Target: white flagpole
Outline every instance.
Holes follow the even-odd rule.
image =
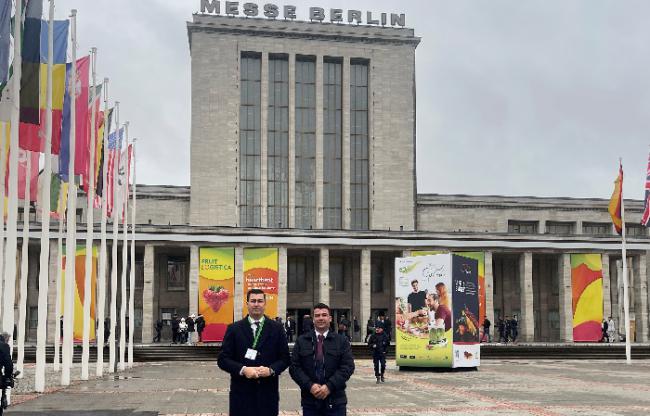
[[[4,294],[3,288],[4,286],[4,280],[3,276],[4,270],[5,226],[6,226],[4,216],[5,211],[4,200],[3,198],[2,205],[2,225],[0,228],[0,322],[2,322]],[[3,123],[0,126],[0,189],[0,194],[4,199],[5,191],[6,161],[5,157],[7,149],[6,142],[7,138],[5,125],[10,127],[10,123]]]
[[[73,360],[74,303],[75,289],[76,229],[76,201],[77,195],[74,171],[75,163],[76,121],[76,85],[77,79],[76,64],[77,60],[76,55],[76,9],[72,9],[70,18],[71,22],[72,67],[69,85],[70,103],[70,136],[68,168],[68,196],[66,250],[66,262],[64,308],[64,327],[63,360],[61,380],[61,384],[65,386],[70,385],[70,373]]]
[[[107,261],[106,245],[107,199],[106,195],[107,189],[107,159],[108,155],[107,148],[107,138],[111,128],[108,124],[108,78],[104,78],[103,88],[104,92],[104,137],[102,138],[103,152],[103,170],[102,175],[103,183],[101,203],[102,207],[101,226],[100,230],[101,236],[100,244],[98,280],[98,298],[96,319],[98,320],[97,331],[97,357],[96,376],[100,378],[103,374],[104,361],[103,354],[104,339],[105,337],[104,330],[104,323],[106,292],[106,265]]]
[[[112,216],[113,230],[111,273],[111,293],[110,316],[109,356],[109,373],[115,373],[116,354],[115,349],[115,331],[116,327],[115,323],[117,318],[116,304],[117,288],[117,260],[118,222],[116,219],[116,203],[117,193],[116,189],[117,173],[119,166],[120,129],[119,120],[119,102],[115,102],[116,124],[117,128],[116,135],[115,150],[116,156],[113,163]]]
[[[135,323],[134,314],[135,275],[135,232],[136,210],[136,166],[135,161],[136,139],[133,139],[132,146],[132,161],[133,169],[132,202],[131,217],[132,215],[132,236],[131,247],[130,270],[130,285],[129,308],[130,325],[128,351],[128,367],[133,368],[133,343]],[[128,180],[127,182],[127,189],[128,187]]]
[[[4,292],[2,326],[3,330],[9,334],[13,334],[16,274],[17,236],[17,220],[18,202],[17,198],[18,178],[19,117],[20,103],[20,90],[22,58],[21,53],[22,42],[21,38],[22,22],[22,0],[16,0],[15,5],[14,48],[14,58],[11,95],[12,94],[10,146],[8,181],[9,185],[8,190],[9,195],[4,270]],[[10,353],[13,349],[13,340],[9,343]]]
[[[128,196],[128,182],[126,182],[122,200],[114,211],[118,220],[122,214],[123,230],[122,261],[121,278],[120,322],[120,346],[119,371],[125,370],[126,324],[127,302],[127,268],[128,230],[127,212]],[[124,148],[126,153],[126,162],[124,180],[127,180],[128,162],[128,142],[129,136],[128,131],[129,123],[125,122],[125,144]]]
[[[21,372],[18,378],[24,378],[24,356],[26,308],[27,302],[27,288],[28,270],[29,264],[28,260],[29,254],[29,229],[31,179],[31,152],[25,150],[26,160],[26,181],[24,191],[23,222],[21,256],[19,312],[19,318],[17,326],[17,333],[18,337],[17,344],[18,349],[17,360],[17,370]],[[37,171],[39,166],[36,166]]]
[[[91,303],[92,297],[91,290],[94,231],[94,212],[93,205],[95,189],[94,176],[95,143],[96,109],[95,103],[96,85],[96,68],[97,48],[93,47],[91,51],[92,91],[90,98],[91,107],[91,124],[89,158],[89,181],[87,177],[83,180],[88,180],[86,235],[85,271],[84,280],[83,319],[82,373],[81,380],[88,380],[89,376],[90,323],[91,319]]]
[[[21,372],[18,378],[23,378],[24,374],[24,356],[25,328],[27,297],[27,283],[29,263],[28,261],[29,253],[29,229],[31,180],[31,152],[25,150],[26,160],[26,181],[24,191],[23,220],[21,255],[20,282],[19,293],[19,317],[17,325],[17,345],[18,349],[17,360],[17,370]]]
[[[626,254],[626,238],[625,221],[623,188],[623,182],[621,182],[621,208],[622,230],[622,249],[623,287],[624,307],[625,329],[625,337],[626,363],[631,365],[631,355],[630,332],[629,300],[628,283],[627,259]],[[622,167],[622,160],[619,161]]]
[[[63,239],[65,215],[65,209],[64,211],[59,213],[58,226],[58,240],[57,261],[55,283],[56,281],[55,322],[55,331],[54,338],[55,342],[54,347],[54,368],[57,372],[60,370],[61,356],[60,348],[62,344],[62,323],[61,319],[62,313],[62,309],[61,300],[63,288],[62,286],[63,282],[62,270],[63,262]],[[62,193],[59,196],[59,205],[62,205]]]
[[[51,162],[52,118],[52,103],[53,51],[54,43],[53,39],[54,27],[54,0],[50,0],[49,11],[48,40],[48,53],[46,95],[46,115],[45,162],[41,195],[41,222],[42,232],[41,236],[38,305],[37,347],[36,354],[35,385],[36,392],[42,393],[45,389],[45,374],[47,331],[47,307],[49,284],[50,225]],[[57,340],[58,332],[52,337]],[[57,321],[60,317],[54,316]]]

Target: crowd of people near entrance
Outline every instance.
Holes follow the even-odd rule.
[[[205,318],[199,313],[198,315],[192,314],[186,317],[181,317],[177,314],[173,314],[169,324],[171,328],[172,336],[172,344],[181,344],[192,345],[198,342],[203,342],[203,334],[206,324]],[[153,340],[154,343],[158,343],[161,341],[162,331],[165,326],[163,320],[159,319],[154,326],[155,334]]]

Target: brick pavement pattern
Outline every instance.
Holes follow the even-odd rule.
[[[357,360],[357,369],[348,386],[348,415],[533,415],[537,416],[618,415],[650,415],[650,361],[636,361],[629,367],[622,361],[484,361],[479,371],[447,372],[415,371],[398,371],[394,365],[388,369],[386,384],[376,385],[370,360]],[[213,364],[204,362],[142,363],[119,376],[109,376],[84,382],[77,382],[65,389],[52,389],[48,394],[38,395],[27,392],[32,369],[27,369],[26,377],[14,394],[15,405],[10,408],[8,414],[26,416],[41,414],[78,416],[121,415],[211,416],[228,414],[228,377]],[[300,415],[299,390],[286,373],[281,378],[281,415]],[[57,376],[53,374],[49,379],[54,383]]]

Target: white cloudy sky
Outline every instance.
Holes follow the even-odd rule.
[[[626,173],[625,196],[642,200],[650,138],[650,27],[646,22],[650,11],[650,2],[639,0],[529,0],[369,1],[293,0],[283,4],[297,5],[299,18],[305,19],[308,6],[351,8],[365,11],[406,13],[407,24],[423,39],[417,50],[417,94],[418,192],[423,193],[447,193],[594,197],[609,198],[617,171],[618,157],[623,157]],[[57,18],[67,16],[71,8],[78,8],[78,30],[80,50],[99,47],[99,77],[111,77],[111,97],[122,102],[121,118],[131,121],[131,136],[139,137],[138,164],[138,183],[189,185],[190,113],[190,62],[186,23],[199,8],[200,0],[57,0]]]

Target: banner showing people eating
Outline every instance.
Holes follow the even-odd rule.
[[[478,260],[467,257],[450,254],[438,254],[414,257],[400,258],[395,259],[396,356],[397,366],[430,367],[474,367],[479,365],[480,352],[478,314],[479,316]]]

